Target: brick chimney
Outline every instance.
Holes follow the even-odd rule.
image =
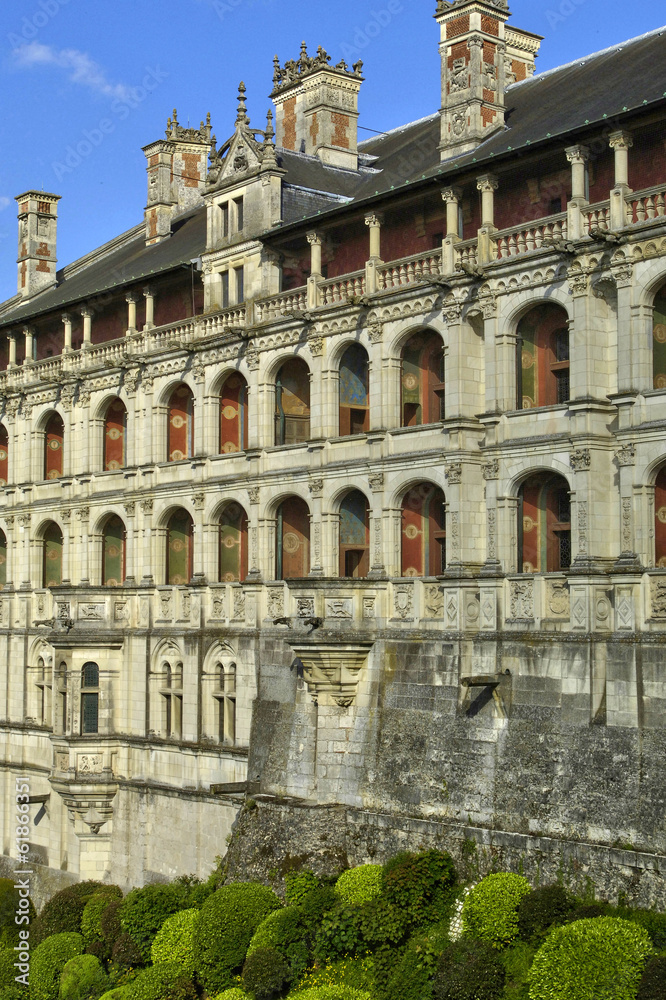
[[[535,57],[542,37],[504,26],[510,15],[507,0],[438,0],[436,19],[440,27],[440,52],[442,67],[442,96],[440,153],[443,160],[471,151],[504,125],[506,87],[533,74]]]
[[[309,57],[303,41],[299,61],[289,60],[281,68],[277,55],[274,60],[274,88],[271,94],[276,110],[276,143],[278,147],[318,156],[323,163],[354,170],[358,168],[357,136],[358,96],[363,78],[361,74],[362,62],[355,63],[351,70],[343,60],[335,66],[329,66],[331,57],[319,46],[315,57]]]
[[[203,203],[203,195],[208,167],[208,157],[216,137],[211,136],[210,113],[205,124],[202,120],[199,129],[185,128],[178,123],[176,108],[172,117],[168,120],[165,140],[159,140],[143,148],[147,160],[148,194],[145,212],[146,230],[146,245],[157,243],[170,236],[172,218]]]
[[[18,293],[27,298],[56,285],[56,251],[58,195],[34,191],[29,191],[17,197],[19,226],[18,243]]]

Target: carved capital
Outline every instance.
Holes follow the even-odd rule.
[[[310,481],[308,485],[309,491],[313,498],[322,496],[323,486],[323,479],[317,478]]]
[[[590,153],[589,147],[579,144],[565,148],[565,154],[569,163],[573,164],[580,163],[584,163],[588,161]]]
[[[366,226],[373,227],[380,227],[383,223],[383,215],[380,213],[369,213],[365,215],[364,221]]]
[[[384,483],[384,477],[383,473],[377,473],[369,476],[368,480],[370,487],[373,492],[379,492],[383,489]]]
[[[488,481],[491,480],[497,480],[499,477],[499,460],[494,459],[484,464],[483,469],[483,478]]]
[[[618,149],[629,149],[633,147],[633,135],[629,131],[623,130],[617,130],[609,135],[609,145],[613,150]]]
[[[635,446],[632,444],[628,444],[619,448],[615,453],[616,460],[619,466],[631,466],[635,464]]]
[[[247,491],[248,492],[249,500],[252,505],[255,505],[259,503],[260,493],[260,487],[249,487]]]
[[[306,238],[309,245],[317,245],[321,246],[323,241],[321,235],[315,231],[311,231],[306,234]]]
[[[477,178],[477,189],[481,192],[493,192],[497,190],[499,185],[499,181],[496,175],[490,173],[482,175]]]
[[[458,203],[462,197],[462,189],[458,187],[452,186],[453,187],[446,188],[441,191],[442,200],[446,203]]]
[[[458,484],[462,481],[463,467],[463,462],[452,462],[445,465],[445,473],[447,481],[450,485],[454,484]]]
[[[125,297],[125,301],[129,304],[134,304],[138,303],[140,297],[137,292],[128,292]]]

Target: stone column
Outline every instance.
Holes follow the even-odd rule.
[[[633,137],[628,131],[618,130],[609,136],[609,145],[614,150],[615,158],[615,181],[614,186],[610,193],[610,228],[615,231],[622,229],[627,225],[627,198],[632,190],[629,186],[629,150],[633,145]]]
[[[369,565],[370,563],[369,577],[384,577],[386,573],[384,538],[384,515],[382,506],[384,498],[384,476],[381,472],[369,475],[369,484],[373,495],[370,512]]]
[[[502,570],[506,573],[511,574],[522,571],[522,566],[518,566],[517,514],[519,501],[517,497],[505,497],[497,496],[497,556]]]
[[[322,240],[320,234],[315,231],[312,231],[305,234],[310,247],[311,260],[310,265],[310,275],[307,281],[307,302],[308,308],[316,308],[319,304],[319,295],[318,286],[322,276],[321,272],[322,260]]]
[[[153,518],[153,500],[141,500],[140,505],[142,513],[141,576],[141,585],[154,585],[156,576],[159,581],[165,580],[165,552],[159,552],[154,540],[153,535],[158,533],[154,531]]]
[[[462,195],[462,190],[456,186],[442,190],[441,195],[446,205],[446,233],[443,243],[443,274],[450,275],[455,273],[456,256],[455,245],[460,242],[461,236],[459,229],[459,206]]]
[[[494,223],[494,193],[498,187],[498,180],[496,176],[490,173],[477,177],[477,189],[482,193],[481,227],[478,232],[478,262],[480,266],[493,260],[495,255],[494,243],[492,238],[496,230]]]
[[[7,336],[7,338],[9,345],[9,354],[8,367],[15,367],[17,362],[17,347],[16,334],[12,333]]]
[[[485,483],[486,505],[486,556],[482,575],[492,575],[501,572],[502,567],[498,554],[498,512],[497,489],[499,474],[499,461],[495,457],[485,462],[482,470]]]
[[[33,362],[34,342],[34,328],[26,325],[23,330],[25,342],[25,355],[23,365]]]
[[[311,497],[309,505],[310,509],[310,567],[309,576],[320,577],[324,576],[324,570],[322,564],[322,491],[323,483],[321,479],[310,480],[309,486]]]
[[[135,526],[136,505],[134,501],[128,501],[124,505],[126,515],[125,522],[126,535],[125,540],[125,583],[129,586],[133,586],[136,582],[138,555],[138,541]]]
[[[210,538],[210,531],[211,525],[206,523],[204,507],[205,503],[205,497],[203,493],[196,493],[193,498],[195,510],[194,518],[192,572],[191,583],[202,584],[206,582],[208,566],[206,564],[207,543]],[[218,574],[214,573],[213,578]],[[215,549],[214,544],[211,548]]]
[[[137,310],[136,308],[139,297],[138,293],[131,292],[126,295],[126,301],[128,305],[128,322],[127,333],[128,335],[136,332],[136,320]]]
[[[568,221],[568,239],[573,240],[580,239],[583,235],[583,221],[582,208],[588,205],[586,186],[586,165],[589,158],[589,148],[583,145],[576,145],[564,149],[567,159],[571,165],[572,181],[572,196],[567,205]]]
[[[153,288],[150,285],[143,288],[143,293],[145,300],[145,319],[144,330],[150,330],[154,325],[154,299],[155,297]]]
[[[83,307],[80,311],[83,318],[83,338],[82,349],[89,349],[92,345],[92,322],[93,310],[87,307]]]
[[[365,217],[365,225],[369,227],[369,256],[366,262],[366,294],[373,294],[377,289],[377,275],[376,270],[378,265],[382,264],[381,255],[381,225],[384,217],[377,213],[368,213]]]
[[[620,512],[620,554],[613,568],[615,572],[635,572],[641,570],[641,561],[638,554],[638,548],[636,534],[636,515],[640,519],[640,512],[641,508],[640,495],[635,496],[634,477],[635,449],[633,445],[628,444],[621,447],[616,451],[615,458],[619,472]],[[638,494],[643,489],[639,485]]]
[[[61,318],[64,328],[64,335],[63,354],[68,353],[72,351],[72,315],[64,313]]]

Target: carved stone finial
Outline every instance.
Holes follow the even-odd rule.
[[[247,114],[246,101],[245,97],[246,89],[244,82],[241,80],[238,90],[238,108],[236,121],[236,125],[249,125],[249,118]]]

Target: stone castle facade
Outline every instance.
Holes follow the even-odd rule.
[[[486,855],[554,872],[564,857],[572,873],[645,901],[664,901],[666,538],[666,121],[663,32],[658,31],[549,73],[534,75],[539,37],[510,26],[505,0],[439,0],[442,109],[428,118],[359,144],[356,127],[363,66],[333,65],[324,50],[275,66],[273,101],[264,129],[251,126],[241,85],[234,133],[219,148],[209,122],[186,130],[172,114],[164,139],[146,146],[148,197],[143,223],[61,271],[56,271],[57,195],[29,191],[19,197],[18,293],[0,308],[6,346],[0,374],[0,727],[5,865],[14,857],[12,800],[15,775],[29,775],[32,795],[31,858],[46,880],[105,878],[127,886],[211,869],[248,793],[260,807],[238,825],[234,856],[259,867],[256,830],[271,830],[273,856],[367,860],[403,843],[476,844]]]

